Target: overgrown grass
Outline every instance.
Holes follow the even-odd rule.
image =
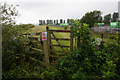
[[[112,33],[104,32],[105,33],[95,32],[91,30],[91,36],[94,38],[101,38],[101,34],[103,34],[103,41],[106,43],[111,44],[113,44],[117,41],[114,39],[110,39],[110,36],[115,34]]]

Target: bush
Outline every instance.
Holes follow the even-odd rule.
[[[25,38],[23,37],[21,31],[22,33],[22,29],[14,26],[12,25],[7,25],[6,28],[5,27],[2,31],[2,59],[3,69],[3,73],[5,73],[5,74],[10,70],[15,69],[12,67],[14,63],[15,64],[18,66],[20,65],[21,57],[22,54],[26,54],[28,53],[28,49],[27,51],[25,47],[24,48],[24,43],[30,42]]]
[[[63,59],[58,61],[58,63],[56,63],[56,68],[60,73],[58,74],[62,74],[62,79],[68,79],[66,80],[77,79],[83,80],[94,79],[110,79],[114,80],[116,79],[120,79],[119,76],[120,76],[117,71],[119,65],[118,61],[119,61],[119,45],[118,47],[116,46],[115,48],[107,45],[105,44],[99,49],[95,48],[97,47],[95,43],[94,44],[94,39],[91,38],[89,34],[89,31],[87,27],[89,25],[83,24],[83,26],[80,26],[80,29],[81,28],[77,34],[75,31],[74,36],[76,36],[83,35],[81,36],[80,36],[80,40],[79,45],[80,43],[79,47],[77,47],[74,52]],[[79,24],[80,23],[75,21],[73,25],[77,28],[79,27]]]

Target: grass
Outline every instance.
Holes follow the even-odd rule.
[[[46,31],[46,26],[44,25],[40,26],[35,26],[35,27],[30,29],[25,32],[26,33],[35,33],[42,32]]]
[[[70,33],[65,33],[55,32],[53,33],[56,37],[57,38],[65,38],[70,39]],[[64,51],[68,52],[70,49],[68,48],[54,47],[51,48],[54,50],[61,51],[65,50]],[[59,40],[59,42],[61,45],[70,46],[70,41],[67,41]],[[60,27],[50,26],[49,29],[52,30],[64,30],[64,27]],[[54,44],[58,45],[57,41],[55,40],[51,40],[52,44],[53,44],[56,45]],[[59,55],[63,55],[65,53],[58,53],[58,52],[55,54]],[[69,29],[70,28],[66,29],[69,30]],[[52,38],[54,37],[52,36],[51,36]]]
[[[107,33],[103,33],[103,39],[103,41],[109,44],[110,42],[110,44],[114,44],[116,42],[115,39],[110,39],[110,36],[115,34]],[[101,38],[101,35],[102,33],[98,32],[95,32],[91,31],[91,36],[94,38]]]
[[[41,25],[43,26],[34,26],[36,27],[29,29],[31,30],[26,31],[26,33],[35,33],[42,32],[46,31],[46,25]],[[107,43],[114,44],[115,42],[115,40],[114,39],[110,39],[110,35],[112,34],[109,33],[104,33],[103,41]],[[66,33],[54,32],[54,34],[56,37],[57,38],[66,38],[70,39],[70,33]],[[101,34],[103,33],[95,32],[91,31],[91,36],[94,38],[101,38]],[[64,27],[63,27],[49,26],[49,30],[64,30]],[[62,51],[62,50],[67,51],[71,50],[68,48],[63,48],[63,49],[60,47],[52,47],[53,50]],[[59,40],[59,43],[62,45],[70,46],[70,41],[67,41]],[[55,40],[51,40],[52,44],[57,45],[58,45],[57,41]],[[61,55],[65,53],[56,53],[57,55]],[[67,28],[67,30],[70,30],[70,28]],[[36,37],[40,37],[38,36],[33,36]],[[51,37],[53,38],[52,34]]]

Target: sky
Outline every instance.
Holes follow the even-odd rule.
[[[54,20],[59,19],[57,20],[61,19],[65,19],[65,20],[69,18],[70,19],[78,19],[82,18],[82,15],[83,17],[85,13],[95,10],[100,10],[102,12],[102,16],[103,16],[110,13],[113,14],[114,12],[118,12],[118,1],[120,1],[120,0],[1,0],[0,2],[6,2],[10,4],[19,5],[17,8],[17,9],[19,13],[19,18],[18,16],[16,20],[17,24],[23,23],[21,24],[29,24],[27,23],[35,24],[39,24],[39,20],[45,20],[50,19]]]

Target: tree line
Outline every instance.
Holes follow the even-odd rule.
[[[103,16],[104,17],[101,16],[102,12],[101,11],[93,10],[95,11],[88,12],[82,17],[80,21],[81,23],[85,23],[89,24],[90,27],[93,27],[95,23],[105,23],[105,25],[109,25],[111,21],[112,22],[117,22],[119,17],[119,13],[118,12],[114,12],[113,15],[110,13]]]
[[[95,23],[105,23],[105,25],[109,25],[111,21],[112,22],[117,22],[119,17],[119,13],[118,12],[114,12],[113,14],[110,13],[103,16],[102,17],[102,12],[97,10],[92,11],[88,12],[80,19],[76,19],[81,23],[87,23],[88,24],[90,28],[94,26]],[[55,24],[58,25],[58,23],[59,25],[58,20],[46,20],[46,23],[45,22],[45,20],[39,20],[39,25],[46,24]],[[72,21],[71,20],[73,19],[67,19],[67,23],[69,23],[69,25],[72,25]],[[60,23],[65,23],[65,20],[61,19],[60,18]]]

